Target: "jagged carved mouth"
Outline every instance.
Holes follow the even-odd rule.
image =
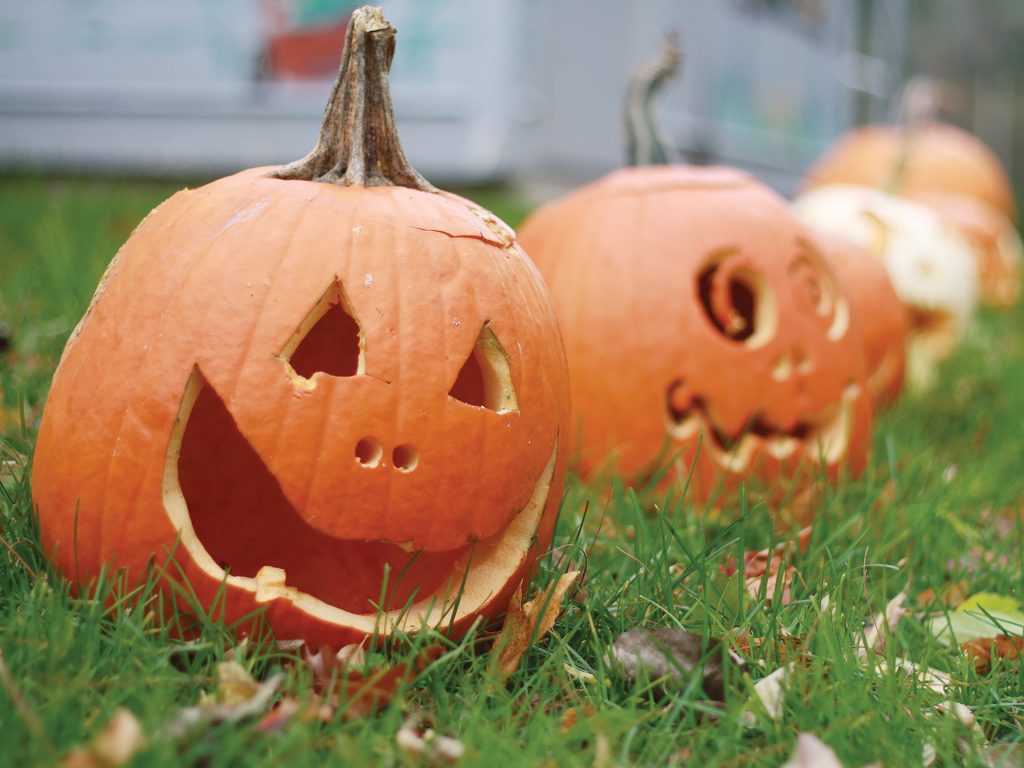
[[[306,524],[284,496],[279,484],[238,430],[224,402],[195,369],[187,382],[165,461],[163,484],[164,507],[180,535],[180,545],[209,577],[253,594],[259,603],[285,598],[298,608],[325,621],[369,632],[443,625],[479,610],[523,564],[547,501],[557,454],[557,438],[550,459],[536,482],[530,500],[503,531],[487,539],[443,552],[412,552],[394,543],[342,540],[321,533]]]
[[[666,409],[669,436],[676,441],[684,441],[703,435],[702,450],[709,451],[717,463],[733,472],[745,470],[758,448],[779,461],[792,457],[802,450],[802,455],[826,465],[835,464],[844,458],[848,450],[852,431],[854,405],[860,395],[860,387],[855,384],[847,385],[837,403],[809,418],[798,421],[791,429],[782,429],[756,413],[737,434],[730,434],[715,422],[705,401],[699,397],[690,398],[684,406],[679,405],[676,393],[681,384],[676,382],[667,390]]]

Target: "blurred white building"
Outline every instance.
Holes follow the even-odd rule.
[[[624,145],[621,106],[630,72],[659,52],[666,31],[679,30],[685,57],[682,79],[667,92],[660,114],[679,149],[691,160],[744,166],[785,191],[821,149],[856,117],[879,117],[902,79],[906,0],[392,0],[383,0],[385,14],[400,32],[391,85],[408,156],[427,177],[450,183],[518,178],[567,184],[591,178],[621,163]],[[347,14],[360,3],[344,0],[0,0],[0,166],[7,168],[208,175],[250,166],[281,163],[303,155],[315,140],[319,118],[337,66]]]

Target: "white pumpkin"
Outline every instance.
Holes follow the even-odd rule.
[[[979,280],[976,260],[968,241],[929,207],[872,188],[852,185],[829,185],[816,188],[799,197],[793,204],[797,216],[810,226],[848,238],[880,259],[885,266],[896,292],[909,310],[910,323],[907,350],[907,378],[911,389],[919,391],[929,388],[936,380],[938,364],[951,354],[971,321],[979,299]]]

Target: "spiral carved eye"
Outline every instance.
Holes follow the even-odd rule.
[[[698,275],[697,286],[700,303],[709,322],[722,335],[731,340],[753,347],[761,346],[774,336],[777,316],[774,298],[765,279],[748,258],[735,251],[730,250],[712,254]]]
[[[839,288],[837,279],[824,260],[808,242],[800,242],[801,253],[794,259],[789,268],[789,276],[797,283],[797,296],[827,328],[826,335],[830,340],[837,340],[845,334],[849,323],[849,313],[847,303]]]

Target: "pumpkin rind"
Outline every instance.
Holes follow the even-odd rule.
[[[840,281],[851,305],[851,312],[858,320],[858,328],[864,349],[868,388],[877,405],[884,407],[895,403],[903,389],[906,361],[906,338],[908,330],[908,321],[906,309],[894,289],[884,266],[877,258],[848,239],[823,232],[814,232],[815,239]]]

